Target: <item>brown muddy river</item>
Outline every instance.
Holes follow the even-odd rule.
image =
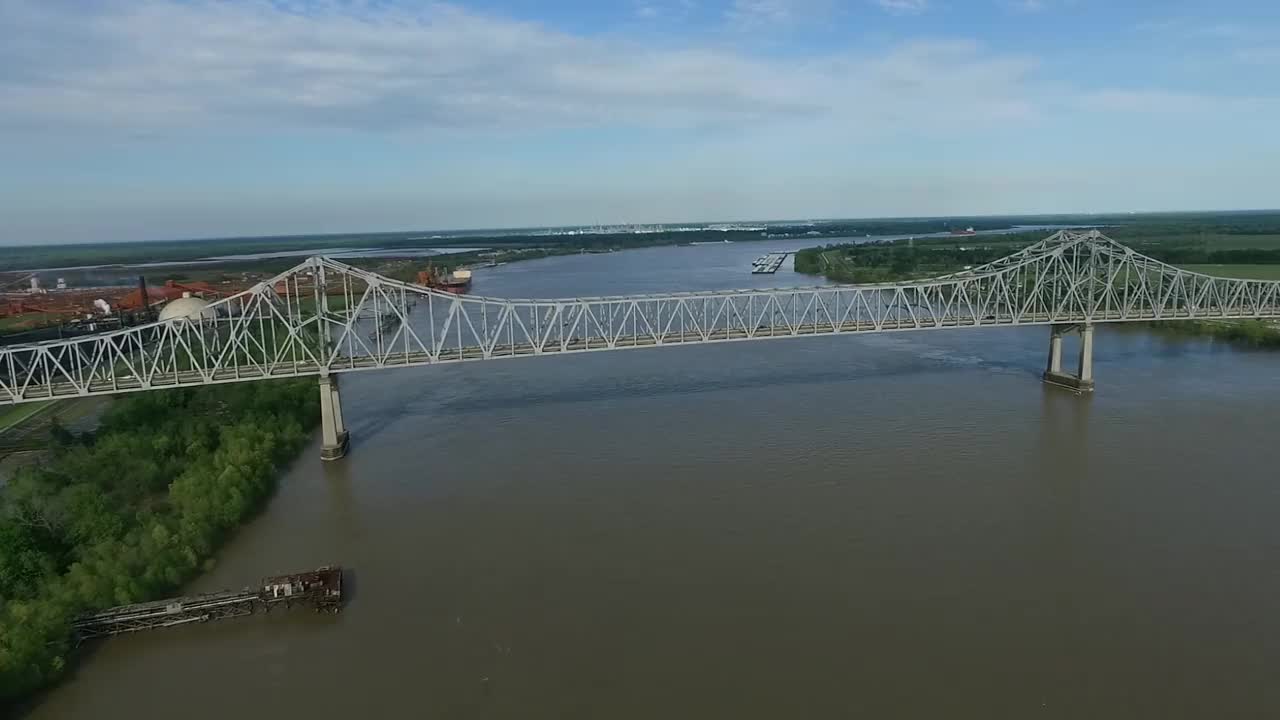
[[[1042,386],[1046,328],[941,331],[646,350],[363,374],[344,377],[344,402],[354,446],[344,462],[321,464],[316,443],[283,475],[277,497],[229,544],[196,590],[245,586],[262,576],[336,562],[351,568],[351,601],[339,617],[296,611],[106,640],[29,715],[32,719],[373,718],[1259,718],[1280,716],[1280,353],[1250,352],[1203,340],[1168,339],[1143,330],[1101,328],[1096,339],[1097,395],[1087,399]],[[787,270],[766,278],[749,276],[749,261],[784,242],[656,249],[532,261],[479,272],[475,291],[497,296],[537,297],[811,283]]]

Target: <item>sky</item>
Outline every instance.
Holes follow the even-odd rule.
[[[409,0],[0,0],[0,245],[283,234],[660,222],[1260,208],[1280,208],[1280,2],[1263,0]]]

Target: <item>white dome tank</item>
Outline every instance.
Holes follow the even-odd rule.
[[[159,314],[159,321],[169,321],[184,318],[193,320],[202,319],[212,320],[217,318],[217,311],[209,307],[209,303],[203,299],[192,296],[189,292],[184,292],[183,296],[166,304]]]

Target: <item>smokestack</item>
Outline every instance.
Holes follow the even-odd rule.
[[[142,308],[145,311],[149,311],[149,300],[146,282],[144,276],[140,275],[138,278]]]

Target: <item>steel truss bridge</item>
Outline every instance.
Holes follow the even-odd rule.
[[[1068,377],[1060,369],[1060,335],[1069,328],[1087,335],[1090,367],[1093,323],[1164,320],[1280,318],[1280,282],[1218,278],[1173,267],[1141,254],[1095,231],[1063,231],[987,265],[933,279],[866,285],[529,300],[454,295],[387,278],[323,257],[313,257],[270,280],[212,304],[199,315],[66,340],[0,347],[0,405],[55,399],[287,377],[317,376],[332,387],[333,410],[340,415],[334,375],[355,371],[549,355],[838,334],[1030,325],[1053,325],[1048,374],[1076,379],[1072,386],[1092,385],[1082,351],[1081,374]]]

